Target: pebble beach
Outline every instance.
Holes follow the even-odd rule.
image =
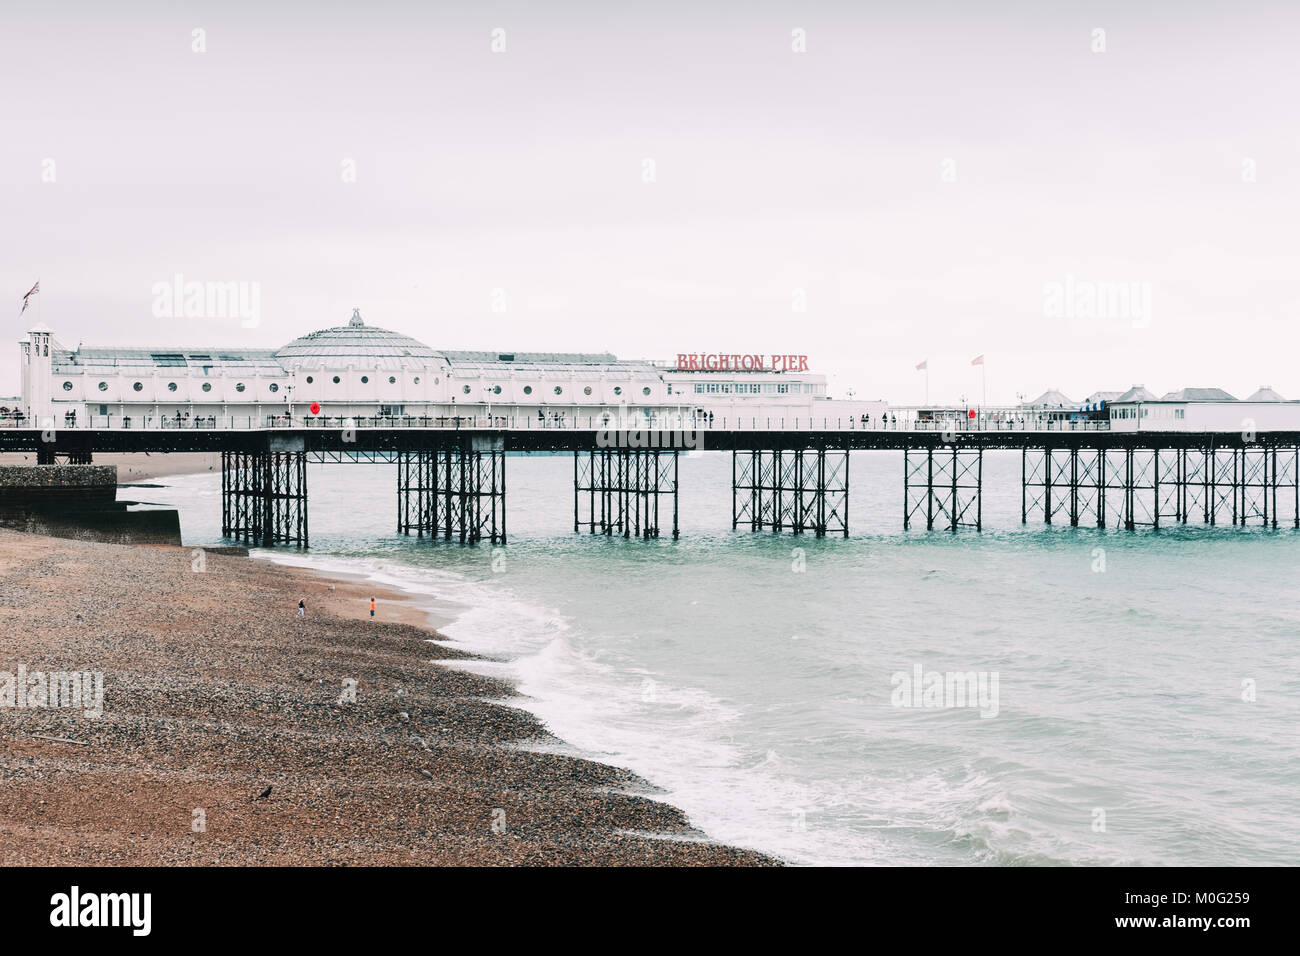
[[[0,705],[0,863],[14,865],[766,865],[777,861],[710,841],[631,772],[547,750],[548,733],[538,720],[510,703],[515,689],[506,682],[442,665],[467,655],[447,645],[403,595],[239,556],[184,548],[107,545],[0,531],[0,673],[102,672],[103,713],[96,717],[72,707]],[[383,612],[369,617],[372,595]]]

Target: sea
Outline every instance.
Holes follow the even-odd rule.
[[[1300,531],[1184,525],[1131,531],[1021,522],[1020,454],[988,451],[984,459],[983,531],[903,530],[903,455],[883,450],[852,453],[849,537],[732,530],[731,454],[696,450],[680,459],[680,539],[631,540],[573,532],[573,462],[563,455],[508,458],[508,545],[464,545],[396,533],[396,466],[360,463],[309,465],[311,550],[254,550],[254,557],[365,577],[406,592],[427,607],[453,644],[491,659],[458,665],[515,681],[521,696],[513,703],[538,715],[560,742],[545,746],[631,769],[687,815],[702,836],[804,865],[1297,865],[1300,850]],[[161,479],[131,496],[178,506],[186,545],[220,544],[220,475],[211,473]]]

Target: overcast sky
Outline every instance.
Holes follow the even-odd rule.
[[[18,315],[19,298],[40,278],[39,316],[64,344],[277,346],[312,329],[345,323],[356,305],[368,322],[411,334],[437,349],[609,350],[625,358],[670,358],[679,352],[806,353],[836,393],[919,402],[928,358],[932,399],[978,398],[981,379],[970,358],[985,353],[990,403],[1056,386],[1077,400],[1095,389],[1218,385],[1242,397],[1264,383],[1300,399],[1296,328],[1300,313],[1300,139],[1297,55],[1300,3],[636,2],[97,3],[4,3],[0,8],[0,280],[13,344],[37,314]],[[261,321],[251,329],[232,316],[156,317],[153,286],[181,274],[186,281],[258,283]],[[1062,317],[1051,295],[1113,282],[1151,297],[1145,316]],[[0,395],[18,392],[16,345],[0,368]]]

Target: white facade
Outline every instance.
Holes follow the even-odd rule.
[[[1250,434],[1269,431],[1300,431],[1300,401],[1253,402],[1249,401],[1159,401],[1115,402],[1108,406],[1110,430],[1128,432],[1163,432],[1167,431],[1216,432]]]
[[[624,361],[606,353],[525,353],[438,351],[405,335],[366,325],[356,311],[349,323],[306,335],[279,349],[207,348],[61,348],[50,330],[39,325],[22,342],[22,409],[34,422],[112,427],[230,419],[255,426],[274,416],[374,417],[381,416],[509,418],[516,425],[526,416],[532,424],[569,423],[615,414],[632,419],[691,415],[757,422],[768,418],[809,420],[815,416],[858,416],[870,409],[874,418],[884,403],[828,403],[824,376],[802,371],[681,372],[646,361]]]

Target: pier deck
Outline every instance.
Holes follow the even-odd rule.
[[[0,451],[36,453],[39,463],[92,463],[96,453],[222,453],[223,532],[249,544],[308,546],[306,462],[369,462],[398,464],[398,531],[465,542],[505,543],[506,455],[522,453],[574,454],[574,530],[637,537],[678,536],[678,455],[685,450],[732,452],[732,527],[848,536],[850,451],[903,452],[904,527],[982,530],[983,453],[994,449],[1021,452],[1022,518],[1138,528],[1201,520],[1208,524],[1257,522],[1300,527],[1300,431],[1116,430],[1101,422],[906,422],[889,427],[791,422],[735,427],[649,422],[638,428],[604,427],[598,422],[533,427],[508,420],[288,420],[264,426],[199,422],[177,427],[131,423],[125,427],[0,428]]]

